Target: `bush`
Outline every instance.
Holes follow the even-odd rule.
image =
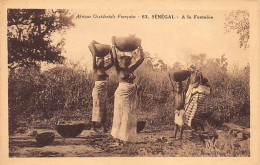
[[[22,120],[28,126],[38,127],[37,123],[46,125],[50,127],[58,121],[83,121],[87,122],[91,120],[92,102],[92,90],[94,83],[91,72],[84,70],[76,65],[60,65],[48,70],[42,71],[35,67],[18,69],[9,73],[9,104],[9,130],[11,134],[19,125]],[[249,64],[244,70],[237,67],[227,72],[227,64],[223,55],[221,59],[206,59],[205,56],[198,56],[197,61],[192,61],[196,66],[201,68],[203,75],[208,78],[212,89],[211,95],[206,98],[206,103],[204,109],[198,110],[198,115],[213,125],[217,126],[224,122],[232,122],[237,124],[249,126],[250,119],[249,69]],[[168,77],[168,73],[181,69],[185,69],[180,63],[176,63],[171,67],[164,66],[160,68],[155,68],[148,57],[145,61],[136,72],[136,82],[138,89],[138,120],[147,120],[148,126],[158,126],[173,125],[173,120],[174,104],[173,99],[172,88]],[[113,114],[114,93],[118,85],[115,69],[113,68],[108,71],[109,75],[108,100],[107,108],[108,114],[108,122],[111,127]],[[203,61],[199,58],[205,58]]]

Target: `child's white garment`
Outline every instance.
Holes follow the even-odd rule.
[[[184,119],[185,115],[184,117],[185,111],[183,109],[181,110],[176,110],[175,113],[175,123],[180,126],[184,125]]]

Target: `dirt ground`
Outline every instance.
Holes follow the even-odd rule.
[[[37,133],[47,132],[51,132],[55,133],[55,139],[50,145],[42,147],[37,147],[35,138],[26,134],[19,134],[17,133],[9,137],[9,156],[12,157],[120,157],[161,157],[179,157],[183,156],[187,157],[210,156],[250,156],[249,142],[250,138],[238,140],[237,136],[230,135],[227,131],[218,130],[219,137],[216,141],[212,142],[212,140],[207,140],[203,142],[197,135],[191,136],[186,129],[184,133],[184,139],[180,140],[173,138],[173,129],[159,130],[144,130],[138,134],[137,143],[119,143],[114,139],[113,139],[109,133],[106,134],[95,132],[91,130],[85,130],[78,136],[74,138],[62,138],[55,130],[45,129],[39,129]]]

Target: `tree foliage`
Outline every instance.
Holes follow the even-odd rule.
[[[249,47],[249,43],[250,33],[249,29],[250,29],[249,15],[248,11],[238,10],[237,11],[233,11],[228,14],[225,19],[224,27],[226,30],[226,32],[229,32],[230,30],[234,30],[236,33],[240,35],[239,42],[240,48],[244,47],[243,48],[245,49]]]
[[[65,32],[65,30],[74,25],[72,21],[73,16],[69,12],[68,10],[62,10],[40,9],[8,9],[7,15],[8,17],[8,59],[9,69],[13,69],[19,67],[26,67],[35,66],[43,61],[50,63],[61,63],[64,61],[64,57],[60,55],[64,44],[64,39],[62,39],[56,44],[53,43],[51,36],[54,32]]]

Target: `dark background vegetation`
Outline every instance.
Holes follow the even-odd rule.
[[[19,126],[19,121],[26,122],[28,126],[41,127],[52,127],[57,121],[83,121],[87,123],[90,121],[92,108],[92,96],[91,94],[94,83],[91,72],[82,69],[79,65],[71,63],[57,66],[41,72],[40,68],[35,67],[16,69],[18,70],[9,73],[9,124],[11,133]],[[228,65],[224,56],[220,59],[208,59],[203,55],[198,56],[192,55],[189,57],[193,58],[194,64],[200,67],[203,74],[208,79],[212,89],[212,93],[206,98],[206,103],[203,109],[198,110],[199,116],[205,121],[214,127],[218,127],[224,122],[230,122],[249,127],[250,121],[249,67],[249,64],[246,68],[233,67],[232,71],[227,71]],[[139,111],[138,116],[138,120],[145,120],[153,127],[161,127],[169,124],[173,124],[173,116],[174,106],[172,90],[168,76],[169,71],[171,73],[183,67],[178,62],[171,67],[163,66],[155,68],[148,57],[145,61],[142,65],[136,72],[137,77],[136,82],[138,86],[138,107]],[[114,67],[109,72],[110,77],[109,81],[108,96],[109,97],[107,106],[109,115],[109,123],[111,123],[113,112],[113,95],[118,85]]]

